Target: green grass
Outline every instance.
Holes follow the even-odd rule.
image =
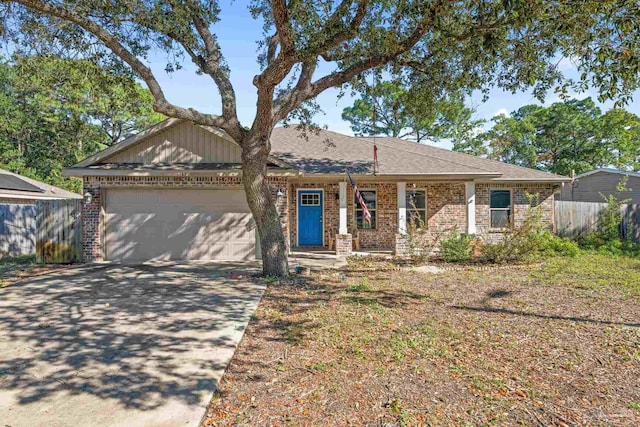
[[[581,255],[574,258],[561,257],[549,259],[540,271],[532,273],[533,279],[553,285],[560,285],[571,286],[584,289],[603,290],[618,288],[628,296],[640,296],[640,258],[624,256],[615,256],[608,254],[601,254],[593,252],[585,252]]]

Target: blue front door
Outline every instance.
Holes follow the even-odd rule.
[[[323,243],[323,196],[322,191],[316,190],[304,190],[298,192],[298,244],[301,246],[321,246]]]

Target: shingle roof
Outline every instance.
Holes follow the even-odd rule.
[[[0,197],[5,198],[51,199],[58,198],[80,198],[83,196],[30,178],[29,178],[1,169],[0,170]]]
[[[379,175],[475,175],[490,178],[494,181],[547,181],[560,182],[568,180],[568,178],[557,175],[439,148],[429,145],[412,142],[397,138],[375,138],[378,151]],[[368,174],[373,172],[372,162],[374,142],[372,138],[353,137],[329,131],[307,132],[306,137],[294,126],[275,128],[271,137],[272,154],[306,173],[318,173],[322,174],[343,173],[347,166],[352,173]]]

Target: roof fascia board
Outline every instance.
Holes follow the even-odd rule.
[[[76,177],[97,176],[114,176],[137,177],[160,176],[186,177],[191,176],[238,176],[242,175],[242,169],[202,170],[134,170],[109,169],[73,168],[67,168],[63,169],[63,175]],[[298,176],[300,172],[289,170],[267,170],[267,176]]]
[[[0,192],[0,199],[10,199],[33,200],[47,200],[70,199],[80,199],[83,197],[79,195],[76,197],[68,197],[52,195],[44,195],[35,193],[33,194],[10,194]]]
[[[478,183],[515,183],[513,184],[521,183],[525,184],[538,183],[562,183],[569,182],[572,180],[566,177],[558,178],[553,177],[551,178],[540,178],[520,179],[504,178],[484,179],[475,181]]]
[[[406,174],[379,174],[375,175],[369,174],[365,174],[349,173],[352,177],[360,179],[372,180],[387,179],[392,179],[399,180],[403,179],[412,180],[418,179],[431,180],[438,179],[475,180],[483,178],[492,178],[501,176],[501,173],[459,173],[437,174],[426,174],[422,173]],[[302,173],[301,177],[312,179],[318,178],[322,179],[333,178],[333,179],[347,176],[343,173],[324,174]]]
[[[605,168],[599,168],[594,170],[583,173],[575,176],[575,179],[577,179],[585,177],[599,173],[609,173],[629,176],[634,177],[640,177],[640,173],[638,172],[623,171],[615,169]]]

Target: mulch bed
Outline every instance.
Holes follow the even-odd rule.
[[[434,275],[409,270],[360,272],[338,271],[283,285],[270,285],[211,404],[203,425],[276,426],[284,425],[307,426],[352,425],[391,426],[399,425],[467,426],[491,425],[518,426],[640,426],[640,299],[609,286],[599,289],[559,285],[538,279],[541,266],[522,266],[503,271],[468,268]]]

